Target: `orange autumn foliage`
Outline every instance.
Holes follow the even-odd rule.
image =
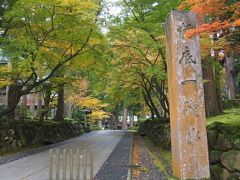
[[[179,10],[189,9],[193,12],[197,13],[199,15],[199,19],[201,22],[203,18],[207,15],[212,15],[217,14],[218,11],[224,7],[225,7],[225,4],[226,0],[186,0],[179,6]]]
[[[240,2],[237,2],[230,5],[226,5],[227,0],[185,0],[179,7],[180,10],[189,9],[193,12],[194,12],[198,14],[199,22],[200,26],[196,29],[191,29],[186,32],[185,36],[189,38],[194,36],[198,34],[201,34],[207,32],[215,32],[217,31],[240,26]],[[203,23],[205,17],[212,17],[209,19],[213,22],[207,23]]]
[[[207,32],[215,32],[223,29],[236,27],[240,26],[240,19],[235,20],[234,22],[230,23],[226,21],[225,22],[221,22],[217,21],[211,24],[204,24],[200,25],[197,29],[191,29],[186,32],[185,35],[188,38],[190,38],[199,34],[201,34]]]

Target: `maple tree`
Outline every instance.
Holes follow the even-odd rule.
[[[12,8],[4,14],[4,21],[1,27],[2,34],[1,39],[1,48],[3,51],[3,55],[7,57],[10,60],[13,71],[11,71],[11,80],[12,84],[9,87],[8,107],[0,113],[0,117],[13,112],[21,97],[53,78],[62,67],[66,65],[69,66],[72,61],[76,61],[80,59],[81,55],[88,52],[91,39],[98,31],[96,24],[96,19],[99,13],[99,5],[95,2],[90,0],[86,1],[61,1],[57,0],[51,1],[38,0],[40,1],[25,0],[16,2]]]
[[[166,72],[165,41],[164,39],[165,29],[164,25],[166,17],[170,9],[178,6],[180,1],[146,1],[140,0],[130,1],[126,0],[121,3],[123,10],[120,17],[113,18],[109,25],[109,31],[107,34],[111,50],[106,70],[104,74],[102,86],[106,86],[106,82],[108,82],[107,86],[105,90],[109,102],[111,103],[112,111],[115,116],[124,109],[127,109],[131,112],[137,113],[144,104],[146,104],[153,119],[155,116],[159,118],[168,116],[168,105],[166,79]],[[160,106],[163,110],[163,113],[158,111]]]
[[[225,49],[231,51],[232,47],[236,54],[240,52],[240,46],[238,40],[236,39],[239,34],[240,18],[240,2],[236,1],[222,0],[210,0],[206,1],[190,0],[185,0],[179,7],[179,9],[189,9],[194,12],[198,14],[199,23],[199,27],[196,29],[191,29],[186,32],[186,37],[190,37],[194,36],[198,34],[211,33],[216,33],[221,31],[221,36],[226,36],[227,43],[225,43]]]
[[[222,111],[222,105],[221,105],[223,93],[219,92],[224,92],[225,87],[235,87],[235,81],[226,79],[226,77],[231,77],[224,75],[223,70],[222,70],[224,66],[227,72],[229,62],[233,59],[233,61],[238,61],[238,56],[240,52],[239,36],[240,34],[240,2],[235,0],[210,0],[206,1],[192,0],[184,0],[178,9],[185,10],[190,10],[198,14],[199,26],[195,29],[189,29],[185,34],[186,37],[189,38],[196,35],[200,35],[201,47],[201,54],[203,66],[206,71],[213,71],[211,72],[205,72],[206,74],[213,75],[213,77],[204,77],[208,79],[212,79],[211,85],[207,81],[205,87],[213,86],[217,88],[212,88],[213,91],[210,90],[211,88],[205,92],[206,96],[217,97],[219,98],[214,100],[217,102],[216,104],[212,99],[211,102],[207,99],[204,100],[214,107],[214,108],[205,109],[208,111],[211,109],[219,109],[220,114]],[[226,90],[225,94],[235,94],[234,88],[230,90]],[[232,79],[234,79],[235,73],[231,74]],[[217,112],[213,112],[213,114]]]

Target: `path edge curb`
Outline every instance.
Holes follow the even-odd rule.
[[[131,166],[132,162],[132,158],[133,154],[132,155],[133,151],[133,140],[134,134],[132,131],[131,145],[129,159],[129,166],[128,171],[127,180],[131,180],[132,172]]]

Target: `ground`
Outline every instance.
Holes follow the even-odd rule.
[[[163,179],[161,180],[169,179],[173,179],[171,169],[171,152],[162,150],[160,147],[155,145],[146,137],[139,136],[138,134],[135,134],[134,139],[133,153],[132,166],[132,179],[135,180],[152,180]]]
[[[12,157],[4,158],[0,159],[0,180],[43,180],[48,179],[48,149],[59,147],[60,149],[65,148],[78,148],[81,150],[86,149],[88,153],[90,150],[93,154],[94,168],[93,166],[94,171],[93,174],[96,175],[106,161],[114,151],[118,144],[122,142],[122,146],[124,149],[126,144],[128,152],[124,154],[128,157],[130,153],[130,150],[129,146],[131,146],[131,142],[124,144],[125,138],[122,137],[130,136],[131,138],[131,134],[126,135],[128,131],[95,131],[97,132],[92,132],[84,136],[82,136],[54,145],[48,146],[44,148],[39,150],[41,152],[36,151],[32,153],[28,154],[27,153],[21,154],[21,153]],[[129,169],[126,169],[126,174]]]

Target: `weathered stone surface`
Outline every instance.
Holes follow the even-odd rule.
[[[231,150],[229,149],[233,148],[233,143],[231,141],[231,136],[230,136],[227,134],[225,134],[219,133],[217,140],[214,145],[214,149],[216,150],[225,151]]]
[[[234,172],[230,174],[229,180],[239,180],[240,178],[240,173],[236,172]]]
[[[230,172],[226,169],[222,168],[222,166],[218,164],[219,165],[215,165],[211,166],[211,179],[216,180],[239,180],[240,178],[240,173],[236,172]]]
[[[78,135],[79,135],[83,132],[81,124],[76,123],[76,124],[68,122],[62,123],[63,124],[57,123],[45,123],[43,124],[36,121],[37,122],[31,121],[24,123],[26,122],[16,122],[0,123],[0,151],[5,152],[13,149],[17,149],[22,147],[29,146],[34,144],[38,144],[53,143],[58,142],[66,138],[72,137]]]
[[[210,167],[211,173],[211,179],[218,180],[226,180],[230,177],[230,173],[225,169],[220,166],[222,165],[216,164],[218,165],[214,165]]]
[[[230,171],[239,171],[240,173],[240,151],[232,150],[230,151],[229,151],[223,154],[221,158],[221,164]]]
[[[210,171],[211,169],[211,179],[214,180],[239,180],[240,178],[240,173],[236,172],[230,172],[226,169],[224,169],[221,165],[217,164],[219,165],[215,165],[211,166]]]
[[[211,164],[214,164],[220,162],[222,154],[224,153],[220,151],[211,151],[209,155],[209,159]]]
[[[215,149],[213,148],[218,137],[218,131],[215,129],[211,130],[208,130],[207,133],[208,142],[211,148],[211,149]]]
[[[168,71],[169,99],[170,106],[171,138],[173,161],[173,169],[174,175],[182,179],[201,179],[209,177],[209,171],[208,152],[205,119],[205,111],[204,98],[200,52],[199,45],[199,36],[195,36],[190,39],[185,38],[185,32],[189,29],[197,27],[197,18],[196,14],[186,12],[172,11],[169,16],[166,27],[167,39]]]
[[[240,150],[240,136],[234,136],[232,139],[235,149]]]
[[[218,136],[218,131],[216,130],[208,130],[207,133],[208,141],[209,141],[213,142],[217,140]]]

